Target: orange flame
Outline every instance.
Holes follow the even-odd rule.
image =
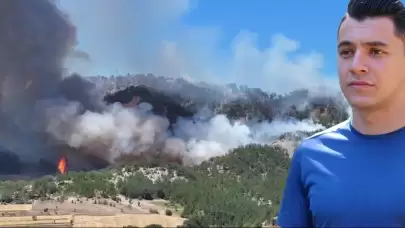
[[[67,158],[64,156],[62,156],[59,160],[57,165],[58,169],[61,174],[66,174],[67,172]]]

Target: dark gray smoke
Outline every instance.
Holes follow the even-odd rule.
[[[1,90],[0,129],[0,144],[17,154],[24,160],[38,159],[49,151],[50,138],[46,133],[46,119],[44,114],[51,105],[62,104],[66,99],[79,101],[84,105],[95,109],[86,91],[90,91],[84,80],[77,76],[64,79],[64,73],[63,66],[65,57],[72,51],[75,43],[75,30],[64,15],[57,9],[53,3],[47,0],[1,0],[0,5],[0,86]]]

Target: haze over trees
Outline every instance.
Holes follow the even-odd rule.
[[[65,199],[69,196],[77,196],[89,198],[97,203],[97,199],[107,198],[120,202],[120,196],[130,199],[142,199],[147,200],[164,199],[169,201],[182,217],[188,218],[183,227],[205,227],[212,225],[223,227],[227,226],[244,227],[257,227],[271,223],[272,218],[277,216],[287,173],[290,165],[290,157],[287,149],[277,145],[250,144],[233,149],[225,155],[213,157],[197,165],[183,165],[176,161],[163,159],[158,152],[152,156],[133,159],[124,159],[103,169],[88,171],[71,171],[64,175],[50,175],[34,180],[4,181],[0,182],[0,199],[2,203],[29,203],[34,200]],[[142,87],[132,87],[126,91],[131,97],[135,94],[152,105],[157,114],[162,114],[163,106],[170,107],[168,112],[174,118],[170,121],[175,122],[177,116],[194,114],[197,109],[207,105],[217,113],[222,113],[231,119],[244,118],[257,121],[271,121],[276,118],[294,119],[298,121],[310,118],[326,127],[345,120],[347,115],[341,102],[334,97],[312,97],[308,90],[297,91],[284,95],[268,94],[258,89],[234,88],[228,95],[221,89],[209,86],[203,87],[187,83],[171,83],[165,78],[154,77],[148,78],[150,85]],[[277,140],[289,140],[298,141],[315,132],[291,132],[279,136]],[[93,81],[102,80],[105,87],[109,83],[114,87],[121,83],[125,85],[131,84],[135,77],[128,77],[129,82],[123,83],[124,78],[107,79],[103,78],[92,78]],[[193,92],[175,95],[174,90],[183,89],[193,91],[200,87],[200,98],[193,97]],[[121,103],[130,102],[125,100],[127,95],[123,92]],[[207,96],[215,91],[222,96]],[[181,87],[170,90],[168,84]],[[106,100],[119,98],[106,96]]]

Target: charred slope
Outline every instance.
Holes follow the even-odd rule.
[[[131,102],[132,96],[123,94],[130,93],[132,89],[140,92],[136,92],[142,94],[141,90],[154,91],[150,93],[155,99],[154,103],[164,103],[158,100],[168,99],[176,105],[189,112],[197,112],[203,107],[208,107],[217,114],[225,114],[232,119],[245,118],[259,120],[272,120],[276,118],[292,117],[298,119],[303,119],[315,117],[322,120],[322,124],[329,122],[327,126],[340,122],[348,118],[346,111],[346,106],[344,100],[337,94],[330,93],[326,94],[314,94],[305,89],[293,91],[283,95],[270,92],[266,92],[258,88],[250,88],[246,86],[238,86],[235,84],[229,84],[225,86],[214,85],[203,83],[192,83],[179,79],[173,79],[161,76],[155,76],[151,74],[144,75],[134,75],[107,77],[89,77],[88,79],[108,91],[110,91],[114,88],[126,88],[118,92],[107,95],[105,100],[111,103],[119,101],[118,97],[122,96],[127,98],[121,98],[119,102],[125,104]],[[177,117],[170,116],[172,123]],[[151,103],[157,111],[159,107]],[[134,84],[141,85],[130,89]],[[177,111],[179,116],[185,115]],[[155,96],[157,92],[160,96]]]
[[[143,102],[148,103],[152,106],[152,112],[157,115],[165,116],[169,119],[170,123],[175,123],[178,117],[190,117],[194,114],[184,108],[174,100],[168,96],[164,94],[153,89],[149,88],[145,86],[130,86],[122,90],[112,93],[107,94],[104,98],[104,101],[108,104],[110,104],[118,102],[125,105],[125,104],[136,105],[143,103]]]

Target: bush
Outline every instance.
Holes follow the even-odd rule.
[[[156,209],[150,208],[149,211],[150,213],[155,214],[159,214],[159,213]]]
[[[115,195],[114,194],[111,198],[113,201],[118,202],[120,201],[120,198]]]
[[[165,212],[166,215],[168,216],[172,216],[172,211],[167,209]]]
[[[143,199],[148,200],[153,200],[153,197],[151,193],[149,192],[144,192],[144,194],[142,196]]]
[[[145,228],[163,228],[163,226],[159,224],[152,224],[145,226]]]
[[[161,199],[165,199],[165,197],[166,197],[164,192],[162,191],[164,190],[159,189],[157,192],[157,197]]]

